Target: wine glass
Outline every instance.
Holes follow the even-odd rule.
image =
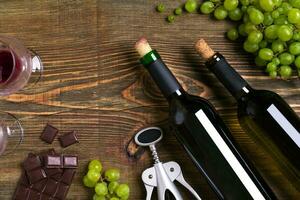
[[[0,96],[7,96],[16,92],[24,88],[30,79],[30,83],[36,83],[40,80],[43,70],[43,66],[40,58],[34,51],[30,50],[23,45],[20,41],[14,38],[0,35]],[[24,132],[21,124],[19,120],[12,114],[0,111],[0,155],[4,155],[8,153],[13,152],[23,140],[24,136]]]

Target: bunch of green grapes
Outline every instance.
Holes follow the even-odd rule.
[[[269,76],[274,78],[279,76],[284,79],[287,79],[291,77],[295,68],[300,78],[300,0],[206,0],[201,4],[194,0],[187,0],[184,6],[189,8],[193,12],[199,5],[200,9],[200,12],[204,14],[212,14],[218,20],[222,20],[229,18],[230,20],[238,22],[238,26],[230,29],[226,34],[229,39],[233,41],[242,38],[244,50],[255,55],[255,62],[257,66],[264,67]]]
[[[118,182],[120,178],[120,171],[117,169],[113,168],[109,169],[104,172],[104,179],[102,176],[102,165],[100,161],[98,160],[91,160],[88,166],[88,171],[86,175],[85,175],[83,179],[83,183],[86,187],[93,188],[94,188],[95,192],[94,197],[93,195],[93,200],[126,200],[129,198],[130,190],[129,186],[126,184],[121,184]]]

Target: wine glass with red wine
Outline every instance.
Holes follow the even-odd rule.
[[[43,66],[39,56],[33,51],[28,49],[17,39],[5,36],[0,36],[0,96],[7,96],[16,92],[24,88],[26,84],[31,83],[30,85],[34,85],[36,83],[40,80],[43,70]],[[23,129],[19,120],[12,114],[0,111],[0,156],[11,152],[15,150],[20,143],[22,142],[24,134]]]

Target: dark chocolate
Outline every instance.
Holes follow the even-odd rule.
[[[60,200],[64,200],[68,192],[69,188],[69,186],[63,183],[60,183],[58,187],[57,191],[55,195],[56,198]]]
[[[50,177],[53,179],[57,181],[60,181],[62,177],[63,173],[64,172],[58,173]]]
[[[45,178],[46,178],[46,174],[44,170],[42,168],[38,168],[30,171],[27,171],[27,176],[29,180],[30,183],[32,184],[37,182]]]
[[[58,129],[49,124],[47,124],[44,129],[41,135],[41,139],[47,143],[51,144],[56,136],[58,132]]]
[[[79,143],[78,139],[74,131],[73,131],[71,132],[70,132],[60,137],[59,139],[62,147],[64,147],[64,148],[76,143]]]
[[[62,158],[60,155],[47,155],[47,156],[43,158],[45,159],[44,162],[46,163],[44,163],[46,168],[61,168],[63,167],[63,163]]]
[[[58,183],[57,181],[50,179],[48,179],[45,190],[44,189],[44,193],[52,196],[53,195],[54,195],[57,189]]]
[[[40,200],[41,193],[38,192],[34,190],[30,190],[28,198],[28,200]]]
[[[42,180],[33,184],[32,184],[31,188],[41,193],[43,192],[46,186],[47,180],[48,179],[42,179]]]
[[[27,200],[28,198],[29,192],[30,192],[29,188],[26,187],[22,185],[18,185],[18,186],[15,192],[14,199],[15,200]]]
[[[63,170],[59,168],[44,168],[45,174],[46,172],[47,177],[52,177],[58,174],[62,174]]]
[[[63,162],[64,168],[77,168],[78,164],[78,160],[77,156],[64,155],[63,158]]]
[[[40,200],[54,200],[52,197],[46,194],[42,194]]]
[[[65,169],[61,178],[61,182],[65,183],[66,184],[71,185],[73,178],[76,172],[74,169]]]
[[[25,171],[23,170],[22,174],[21,175],[19,183],[25,186],[29,186],[30,184],[30,183]]]
[[[23,168],[27,171],[28,171],[41,167],[41,161],[39,157],[39,156],[29,153],[27,158],[23,163]]]

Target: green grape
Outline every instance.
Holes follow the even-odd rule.
[[[170,15],[167,17],[167,21],[170,23],[173,23],[175,20],[175,16],[174,15]]]
[[[259,48],[258,44],[254,43],[250,43],[250,42],[246,40],[243,45],[244,50],[250,53],[255,53]]]
[[[247,6],[251,3],[250,2],[249,0],[240,0],[240,2],[242,5],[243,6]]]
[[[243,21],[244,23],[248,23],[250,21],[249,16],[247,13],[244,13],[243,17]]]
[[[250,4],[247,8],[247,12],[249,15],[251,11],[256,10],[255,6],[251,5]]]
[[[228,14],[229,13],[225,10],[224,6],[221,6],[217,7],[214,11],[214,15],[217,20],[222,20],[226,18]]]
[[[271,48],[274,53],[282,53],[284,51],[285,43],[280,40],[276,40],[272,42]]]
[[[300,69],[300,56],[296,56],[298,57],[296,58],[294,64],[295,62],[295,66],[299,69]]]
[[[291,9],[288,11],[288,21],[291,23],[295,24],[300,23],[300,10],[295,8]]]
[[[277,71],[271,71],[270,73],[269,71],[269,76],[272,78],[276,78],[277,76]]]
[[[105,196],[101,195],[94,194],[93,196],[93,200],[106,200]]]
[[[100,196],[101,194],[101,196],[105,196],[108,192],[108,190],[107,186],[105,182],[101,182],[103,183],[97,183],[95,187],[95,190],[96,194]]]
[[[223,6],[224,4],[224,8],[228,11],[231,11],[237,8],[239,3],[239,0],[225,0]]]
[[[289,53],[285,52],[286,53],[283,53],[279,55],[280,63],[283,65],[289,65],[293,63],[295,58],[295,56]]]
[[[277,7],[277,8],[282,4],[282,0],[273,0],[275,7]]]
[[[300,42],[294,42],[290,44],[289,47],[289,52],[294,55],[299,55],[300,53]]]
[[[227,33],[227,38],[233,41],[238,39],[239,35],[239,34],[236,28],[231,28]]]
[[[284,14],[284,9],[282,7],[278,7],[277,9],[280,14]]]
[[[86,175],[88,179],[92,182],[97,182],[99,179],[101,175],[100,176],[100,172],[94,169],[92,169],[88,171],[87,175]]]
[[[273,58],[271,62],[275,64],[277,67],[280,63],[280,62],[279,58],[275,57],[276,58]]]
[[[264,15],[264,19],[263,24],[266,26],[268,26],[272,24],[273,22],[274,21],[270,12],[265,12]]]
[[[229,11],[228,15],[230,19],[234,21],[238,21],[242,19],[243,15],[243,14],[240,8],[237,8],[231,11]]]
[[[216,4],[220,3],[220,0],[210,0],[208,1],[212,2]]]
[[[123,197],[128,197],[130,192],[130,189],[128,185],[126,184],[120,184],[116,189],[116,191],[115,191],[118,197],[122,198]]]
[[[271,49],[267,48],[262,48],[264,49],[260,49],[258,55],[261,59],[268,61],[272,60],[272,59],[274,55],[273,51]]]
[[[248,14],[249,14],[250,21],[254,24],[257,25],[261,23],[263,23],[264,19],[264,14],[260,11],[257,9],[251,9]]]
[[[280,65],[279,72],[279,73],[282,79],[286,79],[290,78],[290,77],[292,74],[292,68],[290,66],[286,65],[282,65],[281,67]]]
[[[241,9],[242,12],[245,13],[247,12],[247,8],[249,7],[245,6],[242,6]]]
[[[111,181],[113,182],[110,182],[108,186],[108,190],[110,194],[113,194],[117,187],[118,187],[119,183],[115,181]]]
[[[251,43],[257,43],[261,42],[263,38],[263,34],[259,31],[251,31],[248,36],[247,40]]]
[[[97,182],[90,181],[87,176],[84,176],[83,178],[83,182],[84,186],[91,188],[93,188],[96,184]]]
[[[266,38],[266,39],[270,39],[272,40],[277,38],[277,32],[278,26],[276,25],[273,25],[269,26],[265,29],[264,34]]]
[[[159,3],[156,8],[157,11],[160,12],[164,12],[165,9],[165,5],[163,3]]]
[[[240,24],[238,27],[238,31],[240,35],[245,36],[247,36],[247,33],[245,31],[245,24]]]
[[[273,12],[272,10],[271,16],[273,19],[277,19],[280,15],[280,12],[278,10],[274,10]]]
[[[175,15],[181,15],[182,13],[182,9],[183,8],[179,7],[175,9],[174,12]]]
[[[268,43],[266,40],[262,40],[259,44],[259,48],[263,48],[267,47]]]
[[[88,169],[91,170],[95,170],[100,173],[102,170],[102,165],[100,161],[98,160],[93,160],[89,162]]]
[[[300,0],[289,0],[289,3],[295,8],[296,8],[300,9]]]
[[[283,8],[283,14],[287,13],[289,10],[293,8],[288,2],[283,2],[281,5],[282,10]]]
[[[259,4],[262,9],[266,11],[272,11],[274,9],[275,5],[274,1],[272,0],[259,0]]]
[[[113,197],[111,198],[109,199],[111,200],[121,200],[117,197]]]
[[[207,1],[203,3],[200,8],[201,13],[206,14],[212,13],[214,10],[214,4],[211,2],[209,1]]]
[[[253,31],[257,31],[257,29],[255,25],[249,22],[247,23],[245,23],[245,31],[248,35],[249,34]]]
[[[197,4],[196,0],[187,0],[185,4],[185,10],[190,13],[194,12],[197,8]]]
[[[255,56],[255,64],[259,67],[263,67],[267,65],[267,61],[264,60],[257,56],[256,58]]]
[[[110,182],[114,181],[118,181],[120,177],[120,171],[117,169],[114,168],[106,170],[105,175],[106,180],[108,180]]]
[[[274,19],[274,24],[277,25],[281,25],[288,24],[289,23],[287,17],[284,15],[280,15],[278,18]]]
[[[266,68],[266,72],[268,72],[268,73],[272,71],[276,71],[277,69],[277,65],[275,63],[271,62],[269,63],[268,63]]]
[[[300,41],[300,31],[295,31],[293,35],[293,40]]]
[[[282,40],[283,41],[288,41],[292,39],[293,35],[293,31],[289,26],[285,25],[281,25],[277,30],[277,34],[278,38]]]

